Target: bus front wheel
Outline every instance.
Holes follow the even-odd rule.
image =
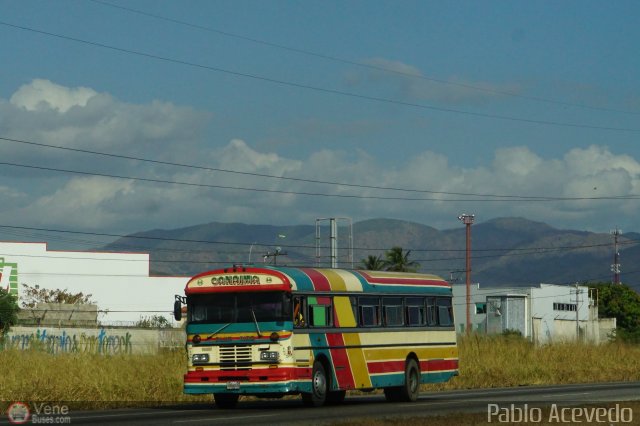
[[[214,401],[217,407],[224,409],[234,408],[237,404],[239,398],[239,394],[222,393],[214,394]]]
[[[311,385],[311,393],[302,393],[302,399],[305,405],[317,407],[323,406],[327,398],[328,390],[329,389],[326,373],[324,366],[321,362],[316,360],[313,365]]]

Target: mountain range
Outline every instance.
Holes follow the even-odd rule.
[[[547,224],[509,216],[471,225],[471,281],[486,286],[527,286],[542,283],[567,284],[579,282],[610,282],[614,276],[610,269],[614,258],[614,240],[611,234],[557,229]],[[131,234],[102,248],[107,251],[145,251],[150,253],[152,275],[192,275],[210,269],[242,263],[260,264],[264,262],[295,266],[330,266],[330,235],[327,221],[321,221],[322,226],[304,225],[280,226],[216,222],[169,230],[159,229]],[[369,255],[384,257],[385,250],[397,245],[410,251],[409,259],[419,262],[419,271],[437,274],[453,282],[465,283],[466,230],[463,225],[456,229],[440,230],[423,224],[393,219],[370,219],[347,226],[348,222],[338,220],[337,252],[338,266],[348,268],[352,266],[349,247],[353,247],[353,267],[362,268],[361,261]],[[640,233],[627,233],[619,236],[619,251],[623,282],[634,280],[638,272],[635,266],[640,260]]]

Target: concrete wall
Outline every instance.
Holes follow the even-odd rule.
[[[23,350],[36,347],[51,353],[92,353],[109,355],[126,354],[150,354],[158,352],[162,348],[177,348],[184,347],[186,338],[185,329],[151,329],[129,328],[84,328],[62,327],[12,327],[10,331],[4,338],[3,347]]]
[[[98,306],[94,304],[74,304],[52,303],[37,303],[34,309],[22,309],[18,314],[19,325],[52,326],[60,327],[65,326],[79,327],[84,326],[93,327],[97,326],[98,310]]]

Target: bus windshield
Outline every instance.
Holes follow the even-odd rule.
[[[190,323],[246,323],[255,321],[262,322],[273,322],[292,321],[291,300],[289,293],[280,291],[276,292],[217,293],[213,294],[198,294],[188,296],[187,303]]]

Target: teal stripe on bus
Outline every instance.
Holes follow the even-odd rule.
[[[281,272],[292,278],[295,284],[297,291],[314,291],[313,283],[309,276],[301,270],[297,268],[281,267],[272,267],[267,269],[273,269]]]
[[[328,360],[330,367],[330,371],[325,371],[326,374],[331,376],[332,390],[338,382],[335,372],[333,368],[333,362],[329,347],[325,333],[312,333],[309,335],[310,339],[311,345],[313,349],[314,359],[318,359],[320,356],[324,356]]]
[[[187,334],[211,334],[225,326],[225,323],[216,323],[214,324],[188,324],[186,328]],[[257,331],[255,323],[251,322],[249,323],[232,323],[221,330],[218,334],[233,333],[241,333],[256,334]],[[293,330],[293,321],[273,322],[258,321],[258,324],[263,335],[264,335],[266,331],[272,331]]]

